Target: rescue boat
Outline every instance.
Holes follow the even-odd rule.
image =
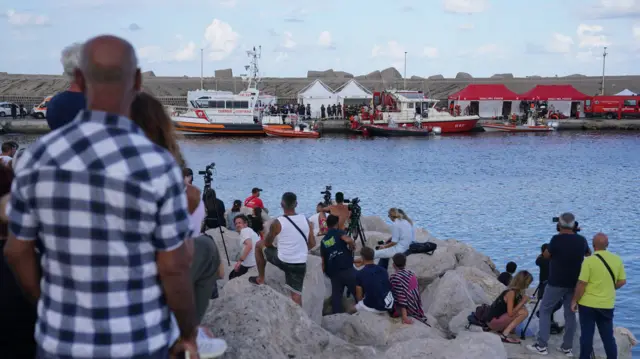
[[[427,128],[423,128],[403,126],[388,126],[372,125],[363,125],[362,128],[363,133],[374,136],[395,137],[423,137],[431,135],[431,130]]]
[[[298,126],[286,128],[276,125],[264,125],[263,129],[267,136],[277,137],[294,138],[320,138],[320,132],[310,130],[305,127],[302,131]]]
[[[554,121],[554,122],[543,123],[542,121],[538,121],[529,115],[526,124],[520,124],[507,122],[503,123],[483,124],[482,126],[486,132],[549,132],[554,131],[558,127],[558,123]]]

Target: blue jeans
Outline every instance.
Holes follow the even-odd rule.
[[[614,309],[601,309],[588,307],[579,305],[579,311],[581,331],[580,344],[580,359],[589,359],[592,351],[595,326],[597,325],[600,336],[608,359],[617,359],[617,347],[613,333],[613,323]]]
[[[331,301],[333,314],[344,313],[342,302],[345,286],[347,289],[349,295],[355,296],[356,276],[357,270],[353,268],[346,269],[336,273],[330,277],[332,289]]]
[[[550,335],[551,317],[555,307],[560,301],[563,305],[564,309],[565,327],[562,348],[569,349],[573,349],[573,339],[576,328],[576,319],[575,314],[571,309],[571,303],[574,292],[574,288],[564,288],[547,285],[544,292],[540,306],[539,327],[537,343],[540,347],[547,347]]]

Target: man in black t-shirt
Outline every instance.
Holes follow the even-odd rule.
[[[338,229],[339,217],[330,214],[326,220],[328,229],[327,233],[321,242],[320,249],[323,270],[330,279],[332,287],[332,297],[331,301],[333,314],[342,313],[344,310],[342,304],[342,299],[345,286],[351,294],[355,294],[356,278],[356,271],[353,265],[353,258],[352,249],[354,246],[354,240],[343,231]]]
[[[559,233],[552,238],[543,256],[550,260],[549,267],[549,276],[540,307],[540,322],[537,343],[527,346],[528,349],[542,355],[548,354],[547,345],[550,336],[551,316],[557,303],[561,302],[564,306],[565,328],[563,343],[559,350],[567,355],[572,352],[573,340],[576,328],[576,321],[575,314],[571,308],[571,304],[584,256],[590,254],[589,246],[585,238],[576,233],[576,223],[574,215],[570,213],[564,213],[559,217],[558,226]]]

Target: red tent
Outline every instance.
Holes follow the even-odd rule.
[[[589,96],[577,90],[572,85],[537,85],[532,89],[522,94],[521,97],[526,100],[568,101],[583,101],[589,98]]]
[[[469,84],[463,89],[453,94],[449,95],[449,100],[477,101],[480,100],[503,100],[508,101],[519,100],[521,96],[510,90],[503,84]]]

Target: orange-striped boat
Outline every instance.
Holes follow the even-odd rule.
[[[282,128],[282,126],[275,125],[263,125],[264,132],[269,136],[277,137],[296,138],[320,138],[320,133],[316,131],[306,130],[300,130],[296,127],[295,129],[290,128]]]

